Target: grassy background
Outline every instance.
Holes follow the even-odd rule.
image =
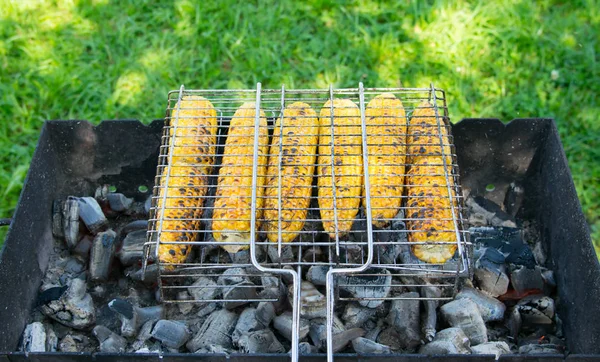
[[[102,119],[135,118],[147,121],[163,116],[167,91],[183,83],[189,88],[228,88],[253,87],[258,80],[266,87],[327,87],[330,82],[339,87],[355,87],[360,80],[370,87],[402,86],[423,87],[431,81],[448,91],[450,114],[455,121],[465,117],[497,117],[506,120],[518,117],[554,117],[557,121],[578,192],[596,242],[600,244],[600,127],[600,75],[598,57],[600,26],[600,2],[596,1],[376,1],[293,0],[253,1],[205,0],[147,1],[119,0],[55,1],[0,0],[0,192],[0,217],[12,215],[42,123],[45,119],[87,119],[96,123]]]

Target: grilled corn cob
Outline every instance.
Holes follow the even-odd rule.
[[[299,232],[304,226],[309,207],[319,133],[318,121],[316,113],[308,104],[301,102],[295,102],[284,110],[283,128],[279,117],[276,122],[270,151],[265,194],[265,208],[264,217],[266,221],[267,238],[272,242],[278,242],[278,236],[279,216],[281,219],[281,242],[290,242],[295,239]],[[281,170],[281,215],[279,215],[279,170]],[[279,162],[279,156],[281,150],[281,166]]]
[[[169,139],[173,146],[172,150],[168,189],[165,189],[167,166],[161,172],[161,185],[157,205],[158,214],[157,218],[161,219],[161,210],[165,210],[162,216],[162,231],[160,236],[159,259],[162,263],[174,264],[184,262],[189,254],[191,245],[181,244],[164,244],[171,242],[189,242],[195,240],[195,232],[199,227],[199,221],[203,199],[207,191],[208,179],[214,160],[217,126],[216,111],[210,101],[202,97],[184,97],[175,107],[171,115],[169,134]],[[166,202],[163,209],[163,200],[166,191]],[[173,141],[173,132],[175,136]]]
[[[336,227],[335,220],[337,216],[337,230],[340,236],[350,231],[355,217],[358,213],[361,197],[363,167],[362,158],[360,110],[355,103],[348,99],[335,99],[332,106],[331,100],[327,101],[321,110],[319,118],[320,129],[319,142],[319,154],[318,161],[319,165],[318,192],[320,212],[324,230],[329,233],[330,237],[335,238]],[[334,185],[335,191],[337,215],[334,211]],[[333,170],[334,182],[332,182],[332,160],[333,162]],[[332,121],[334,132],[332,143]]]
[[[405,111],[401,101],[391,93],[384,93],[374,98],[369,102],[365,111],[369,162],[369,175],[372,217],[374,227],[384,227],[389,224],[389,220],[396,215],[401,205],[402,199],[404,179],[406,146],[406,126]],[[364,205],[367,198],[363,198]]]
[[[255,102],[246,102],[235,113],[231,121],[220,168],[212,221],[213,237],[220,242],[234,242],[239,244],[222,245],[224,249],[230,253],[234,253],[248,248],[251,232],[256,232],[250,230],[253,159],[254,147],[254,130],[256,110]],[[264,186],[267,165],[268,139],[267,121],[264,112],[260,110],[258,170],[257,179],[257,209],[256,216],[258,229],[262,215]]]
[[[430,263],[443,263],[454,255],[457,247],[457,243],[451,207],[457,205],[452,178],[450,178],[451,193],[454,204],[451,204],[441,155],[418,158],[417,163],[410,165],[410,169],[407,174],[408,186],[407,212],[408,218],[407,227],[409,231],[408,238],[409,242],[440,242],[449,243],[448,245],[436,244],[420,244],[412,245],[412,251],[420,260]],[[447,175],[451,175],[450,169]]]
[[[447,160],[447,164],[451,164],[451,156],[450,139],[448,135],[448,131],[442,119],[440,118],[440,127],[438,127],[438,122],[436,118],[434,106],[430,103],[424,100],[413,112],[408,129],[408,137],[407,141],[409,158],[409,163],[414,163],[417,158],[435,155],[442,155],[442,150]],[[443,149],[440,143],[443,142]]]

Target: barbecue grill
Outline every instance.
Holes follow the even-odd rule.
[[[49,121],[44,126],[31,166],[0,260],[2,307],[0,311],[0,361],[43,360],[160,360],[159,355],[113,354],[24,353],[15,351],[37,294],[41,279],[45,272],[53,242],[51,233],[52,201],[76,194],[92,194],[98,184],[109,184],[141,201],[148,196],[139,186],[161,185],[154,182],[161,144],[165,145],[163,121],[157,121],[146,127],[136,121],[113,121],[94,126],[84,121]],[[554,124],[551,120],[543,119],[516,120],[506,125],[494,119],[466,119],[452,126],[456,157],[454,163],[460,166],[462,186],[473,192],[484,193],[487,185],[492,184],[500,191],[517,178],[524,186],[523,216],[538,221],[548,258],[548,266],[555,270],[559,303],[558,307],[570,353],[568,360],[596,360],[600,352],[598,343],[600,316],[596,303],[600,296],[600,270]],[[208,264],[197,263],[192,265],[182,265],[161,275],[163,299],[168,302],[170,288],[186,281],[179,273],[219,272],[218,264],[212,268],[200,269]],[[274,263],[260,254],[261,247],[280,245],[263,242],[260,236],[248,246],[254,246],[254,258],[258,265],[281,270],[313,266],[302,260]],[[424,267],[426,273],[440,273],[440,267],[419,264],[411,265],[393,264],[398,272],[419,274]],[[564,360],[564,355],[550,355],[543,358],[529,355],[502,355],[499,360],[542,360],[547,361]],[[394,354],[367,358],[382,360],[426,360],[432,357]],[[494,360],[493,356],[462,355],[458,356],[435,356],[436,360]],[[163,356],[175,360],[193,358],[226,359],[221,355],[190,355],[173,353]],[[241,355],[229,355],[229,359],[258,360],[267,357],[288,360],[286,355]],[[373,229],[373,266],[377,266],[377,255],[382,252],[384,244],[378,245],[378,236],[385,234]],[[362,248],[359,261],[366,260],[368,241],[363,238],[356,241]],[[324,264],[333,268],[361,266],[365,263],[329,263],[328,259]],[[215,247],[215,241],[200,239],[196,249]],[[358,355],[340,355],[337,360],[357,360]],[[214,261],[223,252],[217,247],[211,251]],[[222,111],[222,128],[227,128],[227,114]],[[457,272],[453,271],[449,284],[452,291]],[[354,90],[352,97],[360,103],[360,90]],[[253,260],[243,259],[243,265],[254,265]],[[273,119],[280,114],[274,111],[269,128],[273,129]],[[429,88],[420,97],[430,99]],[[344,251],[344,240],[340,240],[340,250]],[[319,354],[302,358],[317,359]],[[367,101],[369,89],[363,89]],[[446,116],[445,107],[437,106]],[[311,247],[293,243],[294,247]],[[329,246],[335,246],[335,242],[328,240]],[[256,275],[264,275],[257,267]],[[441,92],[437,99],[445,99]],[[338,301],[347,297],[340,295]]]
[[[172,292],[192,288],[207,288],[193,283],[192,276],[201,271],[215,277],[220,276],[214,271],[238,267],[255,267],[258,272],[250,277],[259,277],[265,273],[289,274],[293,280],[293,297],[294,335],[292,343],[292,360],[298,360],[297,350],[301,292],[299,280],[308,267],[322,265],[330,268],[327,278],[328,357],[333,355],[334,276],[343,274],[370,278],[376,282],[366,284],[338,285],[353,288],[387,288],[376,281],[385,280],[380,273],[393,271],[391,288],[396,289],[432,285],[444,289],[446,293],[417,299],[451,300],[461,277],[469,274],[468,245],[464,223],[458,167],[451,137],[442,136],[450,132],[445,92],[432,84],[430,88],[410,88],[365,89],[361,83],[354,89],[301,90],[293,89],[261,89],[260,82],[255,90],[186,90],[183,85],[178,91],[170,91],[154,190],[154,199],[149,228],[149,240],[146,246],[146,265],[149,259],[157,260],[160,272],[159,285],[163,301],[167,303],[186,302],[222,302],[225,298],[214,299],[210,293],[207,299],[177,300]],[[402,234],[428,231],[417,228],[400,232],[391,228],[373,228],[369,178],[386,176],[369,173],[369,153],[368,136],[382,136],[367,133],[366,106],[369,101],[382,93],[392,94],[401,100],[408,115],[423,101],[428,101],[433,108],[436,122],[429,131],[430,137],[417,146],[429,147],[439,145],[444,174],[422,176],[443,176],[446,184],[438,185],[451,208],[452,233],[456,236],[457,254],[455,259],[447,263],[426,263],[414,258],[398,262],[390,250],[416,244],[443,244],[448,242],[432,241],[409,243]],[[249,240],[217,241],[213,238],[212,214],[217,196],[215,190],[224,145],[231,117],[241,104],[254,101],[256,106],[254,126],[246,126],[245,132],[253,134],[254,144],[246,153],[235,155],[252,160],[252,182],[246,194],[251,194],[250,230],[255,230],[259,224],[265,224],[268,220],[256,217],[269,209],[258,202],[259,134],[268,132],[273,138],[279,138],[278,149],[271,149],[269,157],[278,158],[277,184],[269,187],[277,189],[277,229],[278,241],[274,243],[251,232]],[[363,174],[336,174],[334,147],[329,147],[331,154],[319,158],[314,165],[283,165],[283,130],[301,126],[287,126],[284,109],[294,102],[303,102],[314,109],[318,109],[331,100],[330,130],[333,140],[343,128],[334,127],[333,99],[349,99],[359,105],[361,125],[350,135],[360,139],[360,144],[351,145],[362,148],[362,162]],[[340,196],[335,186],[330,200],[334,217],[335,234],[328,236],[320,225],[323,221],[317,189],[322,186],[320,180],[314,185],[307,217],[297,239],[290,243],[282,243],[282,168],[295,166],[327,167],[332,170],[330,175],[317,174],[317,178],[331,178],[331,185],[335,184],[336,177],[355,177],[363,179],[365,202],[356,220],[338,219]],[[196,206],[167,206],[167,188],[176,189],[184,186],[173,181],[172,172],[173,159],[179,148],[188,148],[202,141],[192,139],[182,129],[180,115],[182,99],[192,99],[206,98],[217,108],[219,129],[215,144],[203,144],[208,150],[215,150],[215,154],[202,154],[217,160],[212,174],[206,179],[205,186],[210,187],[207,196],[201,197]],[[158,254],[163,244],[199,246],[201,254],[197,261],[175,264],[161,261]],[[184,209],[189,216],[182,220],[190,224],[200,221],[204,227],[194,230],[168,230],[163,227],[167,207]],[[251,257],[241,262],[224,255],[223,245],[231,245],[237,249],[249,244]],[[384,220],[390,223],[410,223],[417,219],[412,214],[420,209],[402,204],[399,217],[393,220]],[[408,298],[391,294],[378,297],[341,297],[342,302],[352,300],[366,302]],[[190,232],[195,234],[194,241],[177,242],[164,240],[164,234]],[[403,164],[388,164],[389,170],[409,168],[408,160],[416,155],[406,150]],[[400,137],[407,138],[401,126],[414,127],[405,116],[395,121]],[[338,224],[349,221],[354,223],[351,231],[344,236],[338,229]],[[324,255],[318,259],[315,253],[307,260],[304,253],[310,248],[324,250]],[[299,136],[298,147],[308,145],[311,133]],[[282,258],[283,247],[291,248],[294,258]],[[403,182],[394,186],[402,189],[419,186]],[[262,126],[259,118],[262,110],[267,116],[269,121]],[[276,259],[264,251],[268,248],[276,248]],[[253,298],[244,296],[251,301],[258,302],[273,299]],[[185,108],[186,114],[203,109]],[[227,218],[224,222],[233,224],[236,220]],[[216,256],[206,258],[211,251],[216,252]],[[239,301],[228,298],[227,303],[234,303]],[[204,179],[204,175],[198,174],[193,177]],[[282,127],[274,127],[277,119]],[[199,221],[192,215],[202,215]],[[392,197],[405,199],[405,195]],[[201,166],[197,163],[187,167]],[[256,288],[250,283],[247,288]],[[207,137],[203,134],[195,137]]]

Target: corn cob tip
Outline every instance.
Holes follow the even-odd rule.
[[[343,98],[345,99],[339,98],[335,98],[337,99],[333,99],[333,107],[336,108],[358,108],[358,106],[351,99]],[[332,100],[328,100],[323,106],[322,108],[323,110],[327,110],[331,108],[332,104]]]
[[[237,230],[223,230],[219,233],[220,235],[219,242],[236,243],[240,244],[221,245],[223,249],[232,254],[234,254],[240,251],[249,249],[250,232],[248,232]]]
[[[457,247],[456,245],[413,245],[412,250],[415,255],[418,259],[427,263],[436,264],[443,264],[448,260],[453,257],[456,251]]]

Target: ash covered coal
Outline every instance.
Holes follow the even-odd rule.
[[[173,272],[174,281],[160,291],[158,287],[159,268],[151,259],[145,274],[141,271],[148,223],[148,205],[124,194],[114,194],[102,186],[94,197],[72,197],[54,202],[53,219],[54,250],[30,321],[23,333],[22,350],[36,352],[241,353],[289,353],[292,342],[293,318],[291,304],[295,294],[289,276],[263,273],[252,267],[247,249],[232,255],[215,246],[197,247],[192,262],[215,266]],[[408,247],[402,210],[384,233],[377,234],[376,266],[362,273],[336,276],[333,343],[335,352],[381,354],[402,353],[447,354],[563,353],[565,349],[554,297],[554,274],[543,266],[545,258],[535,238],[535,226],[515,220],[517,200],[510,197],[512,210],[481,198],[469,198],[469,219],[477,223],[471,230],[474,251],[473,280],[463,279],[453,295],[454,285],[444,286],[448,279],[427,273],[425,264],[418,261]],[[281,251],[271,245],[259,245],[257,258],[272,265],[285,264],[284,268],[299,268],[302,277],[300,301],[299,338],[301,353],[322,353],[326,351],[326,275],[334,261],[328,260],[331,250],[317,243],[309,248],[285,244]],[[355,233],[350,237],[356,244],[341,246],[340,260],[359,264],[365,260],[365,237]],[[458,261],[451,259],[444,268],[455,271]],[[305,232],[300,238],[319,242],[315,236]],[[392,267],[396,265],[411,265],[410,271]]]

